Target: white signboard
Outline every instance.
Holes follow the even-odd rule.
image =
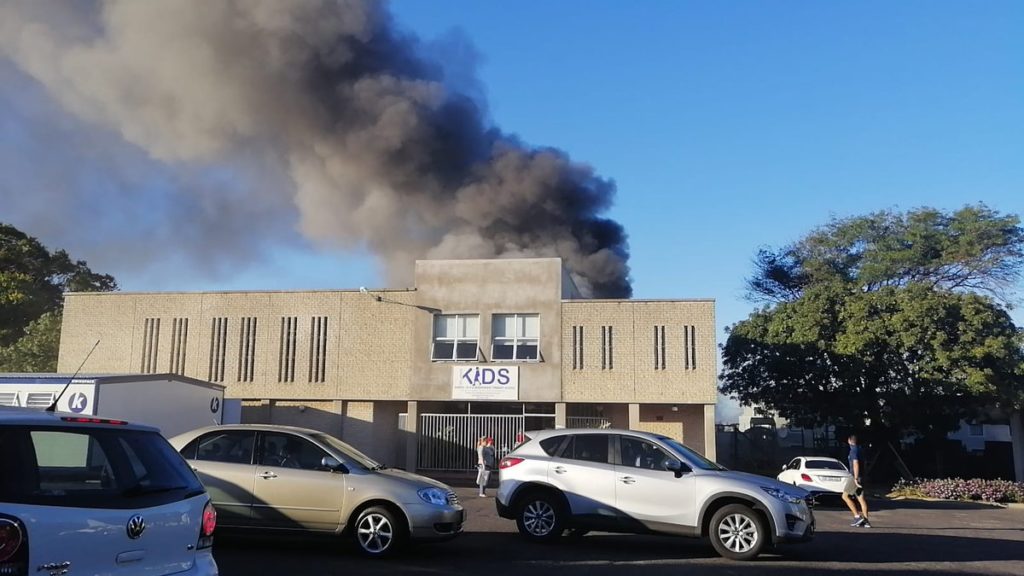
[[[469,365],[467,366],[455,366],[452,370],[452,400],[518,400],[518,386],[519,366],[491,366]]]

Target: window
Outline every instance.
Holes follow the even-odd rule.
[[[0,426],[0,461],[11,463],[0,477],[0,498],[3,502],[82,508],[136,509],[171,503],[201,492],[203,488],[166,441],[155,432],[92,428],[87,429],[51,427],[40,429],[18,426]]]
[[[801,465],[801,459],[797,458],[795,458],[788,464],[787,469],[788,470],[799,470]]]
[[[655,370],[663,370],[666,368],[665,353],[666,344],[665,339],[665,325],[654,326],[654,366]]]
[[[577,325],[572,327],[573,329],[572,343],[573,359],[573,370],[582,370],[584,366],[583,339],[584,332],[582,326]]]
[[[170,372],[184,375],[185,367],[188,331],[188,318],[174,318],[172,324],[172,333],[170,363]]]
[[[431,360],[478,360],[479,315],[463,315],[457,314],[455,315],[434,315],[434,333]]]
[[[298,317],[281,317],[279,349],[279,359],[278,382],[294,382],[294,378]]]
[[[142,358],[140,371],[143,373],[155,373],[157,370],[157,358],[159,346],[160,318],[146,318],[144,322],[142,353]]]
[[[694,370],[697,368],[696,353],[696,335],[695,326],[688,325],[683,327],[683,342],[684,368],[688,370]]]
[[[253,317],[246,317],[241,319],[241,323],[239,331],[239,340],[238,363],[237,380],[240,382],[252,382],[254,379],[254,367],[256,350],[257,322],[257,318]]]
[[[311,317],[311,331],[309,355],[309,368],[308,381],[312,383],[320,383],[325,382],[326,374],[326,360],[328,336],[328,317],[324,316]]]
[[[493,318],[492,329],[492,360],[539,360],[539,316],[535,314],[495,314]]]
[[[212,382],[222,382],[224,379],[225,367],[225,360],[227,344],[228,319],[224,317],[212,318],[211,331],[211,342],[208,371],[208,379]]]
[[[811,469],[834,470],[845,471],[846,467],[840,462],[832,460],[806,460],[806,468],[810,470]]]
[[[208,433],[191,442],[181,450],[181,454],[185,459],[251,465],[255,435],[255,432],[240,430]]]
[[[326,470],[322,465],[322,459],[328,455],[325,451],[307,440],[290,434],[264,433],[261,437],[260,465],[309,470]]]
[[[973,423],[969,425],[969,436],[984,436],[984,430],[982,424]]]
[[[570,442],[562,451],[562,458],[600,463],[608,463],[608,445],[610,436],[606,434],[579,434],[573,436]]]
[[[612,370],[614,366],[613,355],[614,350],[613,339],[613,326],[602,326],[602,369]]]
[[[678,459],[669,455],[659,447],[652,443],[638,438],[620,436],[620,461],[622,466],[651,470],[664,471],[669,470],[665,466],[666,460],[678,461]]]
[[[540,441],[539,443],[544,452],[549,456],[556,456],[563,443],[566,440],[566,436],[553,436]]]

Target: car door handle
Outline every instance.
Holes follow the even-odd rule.
[[[636,482],[635,478],[629,476],[625,476],[620,478],[620,481],[625,484],[633,484]]]
[[[273,479],[278,477],[276,473],[268,471],[260,474],[258,476],[264,479]]]
[[[567,472],[567,469],[563,467],[559,466],[558,466],[554,468],[554,472],[558,474],[563,474]]]

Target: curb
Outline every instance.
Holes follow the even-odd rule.
[[[890,501],[902,501],[943,502],[969,504],[976,504],[990,506],[995,508],[1024,510],[1024,503],[1004,503],[976,500],[955,500],[935,498],[921,497],[893,496],[885,495]]]

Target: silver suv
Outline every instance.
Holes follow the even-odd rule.
[[[709,538],[718,554],[734,560],[753,560],[766,546],[782,542],[810,540],[815,530],[808,492],[767,477],[729,471],[673,439],[655,434],[622,430],[560,430],[531,433],[529,440],[500,461],[500,485],[495,504],[501,517],[516,520],[520,533],[534,540],[552,540],[568,529],[579,535],[589,530],[631,533],[649,533]]]

